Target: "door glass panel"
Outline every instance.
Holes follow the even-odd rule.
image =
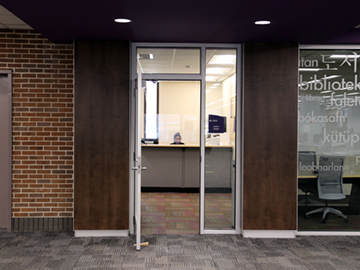
[[[147,144],[154,144],[169,145],[174,142],[174,136],[177,132],[181,135],[182,141],[186,142],[187,146],[199,146],[199,140],[200,132],[199,128],[200,110],[200,81],[152,81],[146,81],[146,87],[142,94],[143,102],[142,135],[143,141]]]
[[[149,139],[157,139],[158,137],[158,85],[157,81],[146,81],[146,86],[144,90],[143,97],[144,102],[143,113],[144,117],[142,126],[143,128],[143,137]]]
[[[200,105],[201,81],[146,80],[146,89],[143,93],[144,107],[142,147],[142,166],[148,168],[142,172],[142,181],[143,199],[142,210],[143,217],[142,226],[144,234],[199,234],[199,197],[200,175]]]
[[[200,74],[200,49],[174,48],[137,48],[137,72],[148,74]]]
[[[235,226],[235,203],[235,153],[236,141],[235,137],[236,105],[236,49],[206,49],[206,87],[205,102],[206,106],[205,111],[205,213],[205,229],[233,229]]]

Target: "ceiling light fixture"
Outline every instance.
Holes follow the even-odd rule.
[[[328,70],[326,71],[333,70],[339,70],[336,68],[299,68],[299,71],[315,71]]]
[[[352,55],[331,55],[330,58],[359,58],[360,56],[360,55],[354,54]]]
[[[225,68],[219,68],[213,67],[215,68],[207,68],[206,70],[206,74],[213,75],[215,74],[219,74],[220,75],[225,73],[229,70],[231,69]]]
[[[258,25],[267,25],[271,23],[270,21],[264,20],[259,20],[261,21],[256,21],[255,24]]]
[[[208,64],[228,65],[235,65],[236,55],[214,55],[210,60]]]
[[[321,69],[319,68],[299,68],[299,71],[318,71]]]
[[[216,81],[218,78],[219,77],[213,76],[206,76],[205,79],[207,81]]]
[[[115,22],[120,23],[129,23],[132,21],[129,19],[123,18],[122,18],[115,19]]]

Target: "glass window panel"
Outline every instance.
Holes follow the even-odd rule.
[[[360,84],[359,61],[360,51],[352,50],[301,50],[299,62],[299,96],[298,100],[299,118],[299,139],[298,180],[299,186],[298,211],[299,215],[298,222],[298,229],[302,231],[359,231],[360,191],[358,187],[360,181]],[[343,179],[343,190],[345,194],[345,199],[329,199],[327,202],[319,197],[322,187],[317,185],[319,170],[327,171],[328,176],[330,170],[337,171],[342,169]],[[323,224],[323,211],[308,214],[312,210],[319,209],[326,206],[326,202],[331,207],[340,211],[348,217],[348,224],[341,218],[332,213],[328,214]],[[328,156],[345,157],[344,166],[338,168],[326,166],[319,163],[321,157],[330,157]]]
[[[205,198],[205,229],[234,229],[235,211],[235,147],[236,143],[235,136],[236,106],[236,50],[232,49],[206,49],[206,92],[205,101],[206,105],[205,112]]]
[[[188,145],[195,146],[199,146],[199,138],[200,134],[199,125],[200,103],[200,81],[146,81],[146,87],[143,91],[143,107],[142,111],[144,116],[142,120],[143,134],[142,138],[153,139],[158,139],[157,143],[167,145],[173,142],[175,133],[180,133],[183,141]]]
[[[200,81],[159,81],[159,144],[169,144],[174,142],[174,136],[176,133],[180,133],[182,141],[187,145],[199,146],[199,129],[200,97]]]
[[[145,104],[144,102],[145,110],[144,114],[145,120],[145,131],[144,138],[147,138],[158,139],[158,95],[157,82],[155,81],[146,81],[145,96]]]
[[[137,48],[137,72],[148,74],[200,74],[200,49],[168,48]]]

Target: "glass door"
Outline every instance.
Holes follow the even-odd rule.
[[[234,234],[240,233],[240,183],[241,179],[240,162],[240,119],[239,115],[240,103],[240,59],[239,55],[240,45],[171,44],[134,43],[132,47],[132,75],[135,79],[137,71],[142,73],[142,79],[157,85],[161,82],[165,85],[174,82],[198,82],[200,88],[199,99],[199,122],[194,117],[192,112],[182,116],[167,115],[168,125],[164,126],[162,115],[150,116],[150,111],[161,111],[158,107],[146,106],[145,126],[138,127],[145,139],[155,146],[143,146],[143,150],[152,151],[164,151],[165,144],[168,149],[171,140],[175,139],[175,133],[179,132],[183,140],[187,140],[184,145],[178,147],[184,148],[180,161],[184,164],[179,170],[183,175],[177,174],[173,171],[173,179],[179,179],[178,185],[183,185],[189,183],[189,175],[199,175],[199,228],[200,234],[209,234],[213,233]],[[171,99],[169,95],[167,106],[170,111],[177,106],[184,108],[196,99],[184,99],[185,83],[171,97],[175,102],[173,106],[169,104]],[[160,182],[165,178],[158,174],[160,170],[154,170],[155,162],[148,162],[146,174],[154,173],[157,184],[161,183],[168,185],[170,181]],[[188,162],[186,153],[192,151],[191,147],[197,150],[198,159]],[[167,163],[171,159],[162,159],[159,168],[168,169]],[[196,121],[200,125],[196,135],[191,129]],[[176,129],[175,126],[179,119],[184,120]],[[186,169],[188,165],[192,168],[189,174]],[[142,136],[136,135],[137,144]],[[143,122],[137,116],[138,123]],[[160,98],[159,91],[157,98]]]
[[[142,234],[199,234],[199,190],[200,176],[199,172],[200,158],[200,90],[201,82],[190,80],[153,80],[146,80],[146,89],[143,96],[143,103],[142,164],[148,168],[142,175]]]

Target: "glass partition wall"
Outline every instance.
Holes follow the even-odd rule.
[[[199,195],[191,197],[193,201],[186,207],[193,208],[195,200],[199,200],[194,215],[189,212],[183,214],[191,216],[189,223],[180,225],[186,228],[185,233],[195,226],[192,218],[196,218],[198,233],[240,233],[240,153],[239,132],[235,132],[241,121],[236,116],[238,112],[240,81],[238,73],[240,45],[213,45],[209,47],[202,45],[133,44],[132,77],[135,81],[137,71],[142,74],[144,88],[143,95],[142,140],[143,146],[142,160],[146,170],[142,172],[142,187],[151,187],[153,191],[168,192],[185,192],[197,190]],[[157,230],[156,233],[177,233],[168,227],[177,225],[167,223],[171,218],[160,219],[156,218],[159,224],[163,222],[164,230]],[[186,203],[166,201],[164,213],[173,211],[172,206]],[[154,226],[149,216],[143,217],[143,228]],[[178,221],[187,218],[177,216]],[[155,201],[146,196],[148,202]],[[176,215],[183,215],[178,211]]]
[[[235,130],[236,124],[236,50],[232,49],[206,49],[206,79],[205,110],[205,216],[205,229],[233,229],[235,225],[234,223],[235,209],[235,192],[236,188],[235,183],[236,145],[236,134]]]
[[[299,128],[298,163],[298,214],[298,231],[326,231],[330,232],[343,231],[360,231],[360,115],[360,50],[301,49],[299,61],[299,95],[298,106],[299,110],[298,117]]]

